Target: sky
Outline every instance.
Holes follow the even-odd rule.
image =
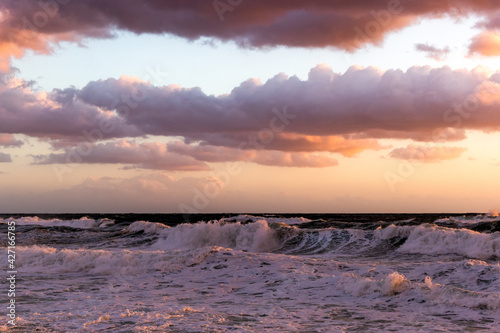
[[[0,2],[0,213],[128,213],[284,212],[293,213],[486,212],[500,209],[500,154],[500,3],[492,1],[374,0],[331,1],[195,0],[79,0],[9,0]]]

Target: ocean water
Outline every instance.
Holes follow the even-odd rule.
[[[0,330],[18,332],[480,332],[500,332],[500,217],[483,214],[452,215],[448,214],[278,215],[90,215],[3,215],[0,220],[3,236],[0,243],[5,254],[4,271],[7,276],[7,222],[16,221],[16,327],[10,328],[5,308],[9,301],[6,290],[0,294],[0,304],[5,304]]]

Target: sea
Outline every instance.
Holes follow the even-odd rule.
[[[0,296],[1,319],[0,331],[19,332],[386,332],[500,332],[500,217],[496,214],[109,214],[0,214],[1,241],[3,256],[4,286]],[[15,225],[15,261],[7,261],[9,225]],[[15,270],[15,297],[8,296],[8,272]],[[8,317],[10,300],[15,298],[15,322]]]

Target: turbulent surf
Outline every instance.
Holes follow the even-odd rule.
[[[231,330],[242,332],[348,332],[429,332],[499,331],[500,327],[500,218],[493,215],[399,214],[221,215],[89,215],[85,216],[71,215],[45,216],[1,216],[0,225],[6,235],[8,222],[16,221],[16,256],[18,292],[16,296],[18,330],[48,332],[225,332]],[[7,248],[7,237],[2,237],[1,245]],[[6,332],[9,328],[5,321],[2,330]]]

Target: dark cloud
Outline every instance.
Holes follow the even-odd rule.
[[[171,34],[190,40],[210,38],[226,41],[233,41],[244,47],[272,47],[280,45],[295,47],[335,47],[351,51],[369,43],[376,44],[381,42],[387,33],[403,28],[424,17],[437,17],[446,15],[466,16],[472,13],[486,16],[500,8],[499,2],[466,0],[445,1],[425,0],[418,1],[404,0],[360,0],[346,1],[342,0],[324,1],[320,0],[298,1],[280,0],[271,2],[262,0],[228,2],[224,0],[216,1],[195,0],[177,1],[151,0],[81,0],[77,1],[57,0],[36,1],[28,0],[5,0],[0,3],[0,20],[5,28],[0,33],[0,54],[4,60],[0,67],[7,68],[9,56],[22,56],[25,49],[31,49],[40,52],[50,52],[52,46],[61,41],[80,42],[83,37],[108,38],[114,35],[116,30],[124,30],[136,33]]]
[[[469,129],[485,130],[500,126],[499,100],[495,97],[500,90],[497,76],[490,77],[479,71],[453,70],[447,67],[432,69],[428,67],[414,67],[405,72],[398,70],[381,71],[373,68],[361,68],[351,67],[345,74],[337,74],[325,66],[319,66],[311,70],[309,77],[306,81],[280,74],[262,84],[255,80],[247,80],[229,94],[217,97],[207,95],[197,88],[188,89],[176,86],[152,87],[145,83],[111,79],[93,82],[78,93],[78,99],[88,105],[104,108],[121,95],[132,95],[141,89],[145,102],[138,102],[136,108],[125,109],[121,114],[127,125],[135,127],[139,133],[157,135],[182,136],[188,140],[201,141],[216,145],[237,147],[244,141],[259,142],[252,148],[259,148],[267,140],[267,148],[287,150],[287,146],[301,147],[305,150],[332,150],[324,137],[319,141],[309,140],[306,136],[343,136],[347,138],[407,138],[425,141],[441,141],[462,139],[466,136],[463,131]],[[260,135],[269,139],[255,139]]]
[[[428,57],[440,61],[445,59],[447,55],[450,51],[449,47],[439,48],[431,45],[419,43],[415,45],[416,50],[419,51],[426,52]]]
[[[0,80],[0,133],[9,134],[22,133],[30,136],[50,138],[54,139],[66,137],[78,137],[83,138],[99,129],[100,139],[108,137],[110,133],[115,137],[134,135],[134,128],[125,124],[124,120],[114,116],[112,112],[106,112],[93,105],[87,104],[76,98],[76,89],[56,90],[48,94],[44,92],[40,93],[32,92],[30,83],[14,78],[6,80]]]
[[[92,82],[82,89],[56,90],[48,94],[43,93],[35,94],[22,81],[15,79],[0,87],[0,133],[18,133],[53,140],[55,148],[73,147],[80,142],[96,142],[105,139],[135,137],[153,135],[182,138],[185,142],[249,150],[274,150],[286,152],[332,152],[351,157],[364,150],[384,148],[375,139],[387,138],[408,139],[419,141],[454,141],[464,139],[467,130],[497,131],[500,127],[500,74],[490,76],[479,70],[453,70],[449,68],[412,67],[405,72],[398,70],[381,71],[373,68],[352,67],[343,74],[334,73],[328,66],[322,65],[312,69],[306,81],[280,74],[262,84],[254,79],[246,81],[226,95],[216,96],[204,94],[199,88],[184,88],[177,86],[156,87],[136,79],[125,77]]]

